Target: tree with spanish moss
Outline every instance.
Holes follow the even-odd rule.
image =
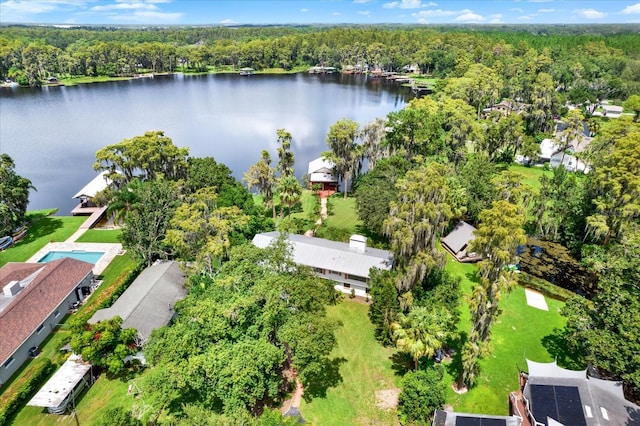
[[[357,143],[359,132],[359,124],[351,119],[343,118],[331,126],[326,138],[330,151],[324,152],[323,156],[330,161],[334,163],[334,172],[342,180],[344,197],[346,200],[351,180],[359,170],[361,163],[363,153],[362,146]]]
[[[267,208],[271,208],[273,219],[276,220],[276,212],[274,200],[274,195],[276,183],[275,171],[271,166],[271,158],[267,150],[263,150],[259,161],[251,166],[244,175],[243,179],[249,188],[257,188],[260,195],[262,195],[264,204]]]

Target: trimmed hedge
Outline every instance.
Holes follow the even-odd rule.
[[[0,425],[5,425],[17,411],[43,384],[55,370],[58,367],[48,359],[42,357],[42,361],[38,360],[38,364],[32,368],[29,372],[13,383],[7,388],[0,399]]]
[[[574,296],[576,296],[576,293],[553,284],[543,279],[536,277],[524,272],[520,272],[517,277],[519,284],[531,288],[540,292],[546,296],[562,301],[565,301]]]

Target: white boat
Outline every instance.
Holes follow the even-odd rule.
[[[13,244],[13,237],[9,236],[5,236],[5,237],[0,238],[0,250],[3,250],[7,248]]]

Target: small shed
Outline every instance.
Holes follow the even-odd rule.
[[[461,221],[449,234],[441,239],[441,243],[444,248],[453,255],[455,259],[461,262],[474,262],[480,260],[480,256],[474,253],[467,252],[468,245],[474,238],[474,232],[476,228],[469,224],[463,221]]]

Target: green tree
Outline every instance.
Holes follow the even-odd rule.
[[[446,386],[442,381],[443,377],[442,367],[440,366],[424,370],[409,372],[403,377],[402,384],[402,390],[399,396],[398,403],[398,413],[401,425],[426,425],[431,424],[432,417],[435,410],[440,408],[445,404]]]
[[[113,218],[114,224],[120,224],[124,221],[129,211],[140,201],[139,196],[142,185],[142,183],[139,178],[135,178],[122,188],[118,190],[113,190],[109,188],[105,189],[105,197],[108,201],[107,216]]]
[[[396,345],[400,350],[410,354],[414,362],[414,369],[418,371],[419,361],[423,356],[432,357],[437,350],[441,348],[450,336],[449,326],[451,314],[445,309],[441,307],[434,309],[423,307],[413,307],[407,315],[399,313],[397,322],[393,323],[392,327]]]
[[[369,308],[369,317],[372,323],[375,327],[376,338],[384,345],[391,345],[394,341],[392,324],[397,322],[397,317],[401,310],[395,283],[396,279],[395,272],[375,269],[370,272],[370,282],[369,286],[371,299],[372,302]]]
[[[2,153],[0,156],[0,235],[10,235],[13,230],[24,222],[26,212],[29,200],[29,190],[36,190],[32,185],[30,180],[19,175],[14,171],[15,163],[8,154]]]
[[[106,368],[109,373],[116,375],[123,371],[125,366],[123,358],[136,352],[135,343],[137,335],[137,331],[133,328],[121,329],[122,319],[116,316],[112,319],[101,321],[95,324],[86,324],[78,328],[73,334],[70,344],[73,351],[81,355],[84,360],[96,366]]]
[[[459,386],[467,385],[473,386],[476,376],[478,358],[484,356],[488,353],[492,326],[499,314],[499,303],[504,292],[508,292],[516,283],[514,273],[505,267],[516,262],[516,247],[525,243],[525,236],[522,226],[524,222],[524,216],[518,206],[504,199],[493,202],[491,209],[485,210],[480,214],[480,225],[474,234],[475,238],[470,244],[469,251],[479,254],[482,258],[478,265],[478,275],[479,283],[474,288],[471,296],[470,303],[472,318],[472,327],[471,332],[462,352],[463,366]]]
[[[108,176],[114,183],[117,189],[122,187],[137,177],[144,181],[162,178],[175,181],[186,177],[188,166],[187,160],[188,148],[180,148],[174,145],[171,139],[165,136],[163,131],[150,131],[141,136],[137,136],[103,148],[97,151],[94,166],[94,170],[105,170],[109,172]]]
[[[270,165],[271,163],[271,158],[269,154],[265,149],[261,153],[261,159],[256,164],[252,165],[244,175],[243,179],[249,188],[255,187],[262,196],[264,204],[272,209],[272,216],[275,221],[276,217],[276,213],[274,199],[274,192],[276,184],[275,171]]]
[[[640,163],[640,132],[636,131],[614,141],[613,149],[595,160],[592,181],[594,196],[593,203],[596,209],[596,213],[586,218],[589,234],[606,245],[612,239],[618,238],[624,231],[627,225],[635,221],[640,215],[640,175],[636,172]]]
[[[174,183],[169,181],[161,180],[143,183],[140,189],[138,201],[127,214],[121,236],[124,248],[130,249],[135,258],[147,265],[151,265],[156,259],[166,257],[164,242],[169,223],[176,209],[180,203],[178,193]]]
[[[287,207],[288,215],[290,216],[292,206],[299,202],[302,194],[302,188],[299,182],[295,176],[291,175],[280,178],[278,182],[278,194],[281,204]],[[284,208],[281,212],[281,219],[284,214]]]
[[[369,170],[375,169],[376,166],[379,160],[389,157],[390,154],[387,146],[383,144],[386,134],[386,130],[387,120],[382,118],[375,118],[377,119],[366,124],[361,132],[361,137],[363,144],[364,156],[367,157]]]
[[[326,137],[326,141],[331,151],[323,153],[323,156],[334,163],[334,173],[342,180],[344,188],[344,198],[346,199],[351,179],[359,169],[362,156],[362,148],[357,142],[359,131],[359,124],[351,119],[343,118],[332,125]]]
[[[216,202],[217,195],[213,187],[200,189],[186,199],[176,210],[170,222],[170,227],[166,232],[165,243],[173,249],[180,259],[191,264],[194,271],[211,275],[219,269],[222,263],[223,259],[227,257],[231,242],[230,236],[233,231],[240,229],[247,225],[249,219],[237,206],[227,207],[219,207]]]
[[[429,156],[441,153],[444,146],[444,133],[442,129],[442,114],[439,112],[440,108],[436,102],[428,98],[413,99],[408,106],[399,111],[388,114],[388,123],[389,129],[386,139],[392,154],[403,154],[409,160],[418,155]]]
[[[186,193],[194,193],[200,189],[210,187],[215,187],[217,195],[216,203],[218,207],[228,207],[235,206],[250,212],[253,208],[253,201],[247,190],[243,188],[240,182],[233,177],[231,169],[226,165],[222,163],[217,163],[213,157],[197,158],[192,157],[188,159],[188,176],[183,187],[182,191]]]
[[[421,166],[417,169],[409,171],[404,178],[397,181],[396,186],[398,193],[397,201],[390,202],[390,213],[384,224],[384,232],[390,239],[394,256],[394,260],[400,272],[397,284],[399,290],[403,292],[411,290],[416,284],[420,283],[431,269],[442,266],[445,260],[443,253],[436,248],[436,240],[443,231],[452,215],[451,208],[447,201],[447,187],[446,176],[448,172],[447,167],[435,162]]]
[[[294,176],[294,166],[295,158],[293,153],[291,150],[292,135],[284,129],[277,129],[278,141],[278,158],[279,156],[278,169],[281,180],[283,177]]]
[[[633,111],[635,115],[634,116],[634,122],[638,122],[638,121],[640,117],[640,95],[634,94],[629,97],[624,103],[624,108]]]

